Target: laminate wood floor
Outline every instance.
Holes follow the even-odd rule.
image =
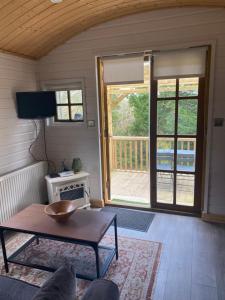
[[[156,213],[155,217],[147,233],[140,232],[126,229],[118,228],[118,235],[154,241],[162,242],[163,245],[160,264],[157,276],[154,296],[153,300],[225,300],[225,225],[208,223],[202,221],[198,218],[166,214],[160,213]]]

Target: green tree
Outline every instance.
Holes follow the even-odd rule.
[[[191,134],[195,135],[196,134],[197,122],[197,111],[198,107],[197,100],[193,99],[188,99],[186,100],[181,100],[179,101],[178,120],[178,133],[181,134],[187,135]]]
[[[175,100],[159,100],[157,104],[157,133],[162,135],[169,134],[174,134],[175,116]]]
[[[130,126],[130,132],[132,136],[148,136],[149,134],[149,94],[145,93],[146,94],[132,94],[128,96],[130,107],[132,108],[133,116],[134,114],[134,119],[131,125]]]
[[[149,121],[150,117],[149,106],[149,93],[144,93],[142,94],[130,94],[128,97],[128,103],[127,100],[122,104],[121,102],[112,112],[113,126],[113,134],[117,135],[126,136],[149,136]],[[179,100],[178,113],[178,133],[183,135],[187,134],[196,134],[197,118],[197,100],[191,99],[186,99],[182,100]],[[157,133],[163,135],[174,134],[175,116],[175,100],[160,100],[157,104]],[[168,97],[167,93],[164,97]]]
[[[149,130],[149,94],[145,93],[146,94],[133,94],[129,96],[129,102],[134,114],[134,120],[130,127],[130,131],[132,135],[141,136],[148,136]],[[178,134],[187,135],[196,134],[197,122],[197,100],[193,99],[185,99],[179,101],[178,110]],[[175,100],[160,100],[157,104],[157,133],[160,134],[165,135],[169,134],[174,135],[175,117]],[[168,95],[165,96],[168,97]]]
[[[112,109],[112,125],[113,135],[116,136],[127,136],[131,135],[130,130],[130,124],[132,124],[134,117],[127,98],[124,98],[119,104]]]

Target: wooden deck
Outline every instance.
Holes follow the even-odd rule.
[[[145,207],[150,207],[150,176],[148,172],[123,171],[115,170],[111,172],[111,195],[112,203],[115,204]],[[194,189],[194,178],[189,175],[182,175],[177,182],[177,204],[190,206],[193,205]],[[163,203],[173,203],[173,177],[169,174],[163,174],[159,173],[158,179],[158,202]]]
[[[148,173],[140,172],[113,171],[111,174],[111,199],[114,204],[119,204],[149,207],[150,205],[150,192],[149,175]]]

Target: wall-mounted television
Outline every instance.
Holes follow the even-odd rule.
[[[27,119],[41,119],[55,116],[56,114],[56,95],[54,91],[36,91],[32,92],[16,92],[17,112],[18,118]]]

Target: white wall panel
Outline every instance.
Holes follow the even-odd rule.
[[[95,70],[95,56],[120,52],[128,52],[155,49],[168,46],[196,43],[202,44],[207,41],[215,41],[217,45],[215,67],[216,65],[214,103],[214,116],[225,117],[225,93],[224,89],[225,75],[225,10],[212,8],[182,8],[154,11],[125,17],[94,27],[73,38],[53,51],[39,62],[40,80],[75,78],[84,77],[86,86],[87,114],[88,119],[94,119],[97,123],[97,104]],[[50,157],[58,163],[63,159],[68,157],[68,161],[77,156],[81,158],[84,164],[84,168],[91,173],[91,185],[92,197],[100,198],[100,166],[99,161],[98,128],[74,127],[48,128],[48,149]],[[225,213],[225,127],[221,128],[213,128],[212,149],[210,165],[209,210],[214,213]]]
[[[15,92],[25,90],[36,90],[37,86],[36,69],[37,62],[11,55],[0,53],[0,175],[7,173],[27,165],[33,161],[29,154],[28,149],[35,136],[34,127],[31,121],[27,120],[22,120],[17,118],[15,100]]]

